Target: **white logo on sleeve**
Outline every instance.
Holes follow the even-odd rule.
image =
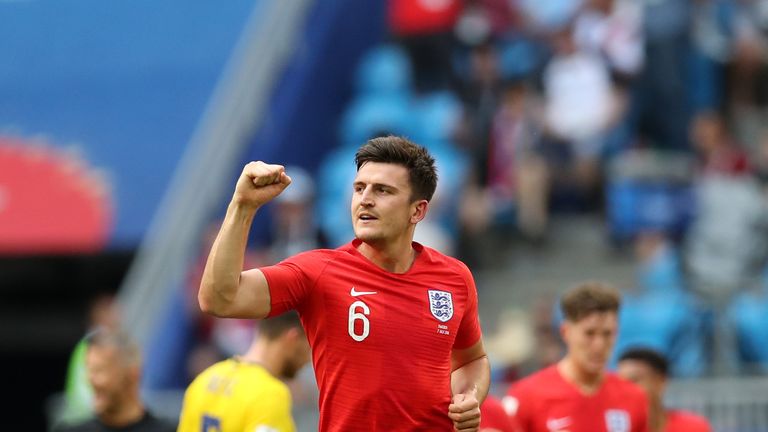
[[[372,295],[377,294],[377,292],[369,291],[356,291],[354,285],[351,289],[350,294],[351,296],[355,297],[367,295]]]
[[[624,410],[614,409],[605,411],[605,419],[607,432],[630,432],[631,430],[630,416],[628,412]]]
[[[262,425],[260,425],[255,428],[254,432],[279,432],[279,430],[270,426]]]
[[[562,417],[560,418],[551,418],[547,419],[546,424],[547,429],[552,432],[560,431],[567,427],[571,425],[571,417]]]
[[[515,416],[519,407],[519,403],[518,399],[512,396],[507,395],[502,398],[502,405],[504,409],[508,416]]]

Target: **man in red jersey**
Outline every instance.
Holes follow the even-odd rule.
[[[565,318],[561,328],[561,335],[568,349],[565,357],[556,364],[534,374],[512,385],[503,402],[519,432],[646,432],[647,404],[645,396],[639,387],[605,370],[616,338],[617,330],[617,316],[620,303],[620,295],[616,290],[599,283],[589,282],[576,286],[561,297],[561,308]]]
[[[292,181],[282,166],[253,161],[244,167],[219,233],[208,258],[199,293],[200,307],[207,313],[225,317],[260,318],[297,309],[313,351],[313,362],[320,393],[320,431],[476,431],[480,420],[479,404],[485,399],[489,384],[489,366],[482,342],[477,313],[477,295],[472,275],[463,263],[412,241],[416,224],[425,217],[438,180],[433,159],[425,149],[403,138],[391,136],[371,139],[356,153],[357,174],[352,186],[351,216],[356,239],[336,250],[315,250],[302,253],[273,266],[243,271],[242,264],[249,229],[256,211],[283,191]]]
[[[481,405],[482,416],[479,428],[479,432],[514,432],[512,421],[504,409],[503,405],[499,399],[489,394]]]
[[[706,419],[693,413],[680,410],[667,410],[663,403],[663,397],[667,381],[668,364],[666,358],[654,350],[641,348],[627,350],[620,356],[617,373],[624,378],[636,383],[644,389],[649,401],[648,432],[711,432],[712,428]]]

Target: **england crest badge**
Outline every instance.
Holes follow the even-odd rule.
[[[445,322],[451,319],[453,315],[453,309],[452,296],[450,292],[435,290],[428,290],[428,294],[430,305],[430,310],[433,316],[441,322]]]
[[[631,430],[629,413],[624,410],[612,409],[605,412],[606,430],[609,432],[630,432]]]

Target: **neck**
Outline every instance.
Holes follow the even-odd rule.
[[[263,367],[273,376],[280,377],[281,366],[283,361],[282,356],[282,347],[264,338],[259,338],[256,343],[252,344],[247,352],[240,359],[250,363],[257,363]]]
[[[655,398],[649,402],[649,411],[648,418],[649,432],[662,432],[666,425],[667,417],[667,413],[665,409],[661,400],[657,398]]]
[[[98,416],[100,421],[105,425],[111,427],[123,427],[137,422],[145,415],[145,409],[138,395],[138,389],[135,395],[131,397],[117,408],[103,413]]]
[[[389,244],[383,245],[373,243],[361,242],[358,248],[359,252],[376,265],[385,270],[394,273],[405,273],[411,268],[416,256],[416,252],[412,245],[412,241],[409,237],[406,241],[390,242]]]
[[[559,362],[557,366],[560,373],[566,380],[578,388],[578,390],[587,395],[593,394],[597,392],[602,384],[605,374],[602,370],[597,373],[592,373],[585,371],[577,365],[575,361],[568,356],[567,356]]]

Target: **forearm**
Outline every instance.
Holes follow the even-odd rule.
[[[477,390],[476,398],[481,404],[487,395],[490,383],[490,368],[487,356],[483,356],[463,365],[452,372],[451,379],[451,387],[452,395],[470,393],[475,387]]]
[[[220,230],[209,254],[202,277],[198,298],[202,310],[213,315],[224,316],[230,315],[228,312],[235,302],[240,281],[248,235],[256,209],[240,205],[233,201],[228,208]]]

